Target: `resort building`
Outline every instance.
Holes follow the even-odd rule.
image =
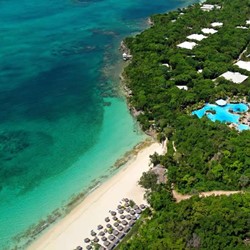
[[[248,25],[250,25],[250,20],[247,20],[246,23]]]
[[[232,72],[228,71],[226,72],[219,77],[224,77],[225,79],[233,82],[237,84],[239,84],[245,81],[248,77],[248,76],[241,74],[238,72]]]
[[[242,60],[238,61],[238,62],[234,64],[237,65],[239,68],[244,69],[250,71],[250,61],[240,61]]]
[[[186,90],[187,92],[188,88],[187,86],[180,85],[176,85],[176,87],[182,90]]]
[[[221,6],[217,5],[207,4],[203,4],[201,7],[202,10],[205,11],[210,11],[214,9],[221,9]]]
[[[223,25],[223,23],[221,22],[215,22],[211,23],[211,26],[214,27],[222,27]]]
[[[176,46],[178,47],[192,50],[197,44],[194,42],[190,42],[186,41],[178,45]]]
[[[212,28],[203,28],[202,31],[204,34],[214,34],[218,32],[218,31]]]
[[[191,40],[195,40],[200,41],[208,37],[206,36],[205,36],[202,34],[192,34],[186,37]]]
[[[247,27],[243,26],[236,26],[236,28],[241,29],[249,29]]]

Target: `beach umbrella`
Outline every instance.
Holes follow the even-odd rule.
[[[117,230],[114,230],[113,233],[116,237],[119,233]]]
[[[101,241],[107,241],[107,239],[104,235],[101,239],[103,240]]]
[[[103,226],[102,225],[98,225],[97,229],[99,230],[103,229]]]
[[[121,239],[126,235],[122,232],[118,234],[120,235],[116,236],[120,239]]]
[[[126,219],[131,220],[131,215],[127,214],[129,215],[126,215]]]
[[[112,241],[116,238],[112,235],[111,235],[107,237],[109,238],[108,239]]]
[[[91,232],[91,236],[96,236],[96,233],[92,230]]]
[[[115,211],[111,211],[111,215],[114,216],[117,214]]]
[[[130,208],[128,207],[124,210],[129,213],[130,212]]]
[[[120,205],[117,206],[118,209],[122,209],[123,207]]]
[[[141,204],[140,207],[141,209],[145,209],[146,208],[144,204]]]
[[[85,238],[84,241],[85,243],[89,243],[90,241],[90,239],[89,238]]]
[[[121,223],[124,225],[127,225],[129,223],[125,220],[124,219]]]
[[[77,246],[75,250],[82,250],[83,248],[81,246]]]
[[[109,222],[110,221],[109,217],[106,217],[105,220],[105,222]]]
[[[132,216],[132,219],[135,221],[139,218],[135,216]]]
[[[131,210],[130,213],[131,215],[135,215],[135,211],[133,210]]]
[[[129,199],[128,198],[124,198],[125,203],[126,202],[129,202]]]
[[[129,207],[130,206],[129,203],[126,202],[125,205],[125,207]]]
[[[92,246],[91,245],[87,245],[86,248],[87,250],[91,250],[92,248]]]
[[[130,229],[129,225],[128,227],[127,225],[124,229],[124,232],[127,233],[128,233],[128,232]]]
[[[139,209],[137,209],[136,212],[137,214],[141,214],[142,211]]]
[[[123,214],[125,212],[121,209],[119,209],[118,212],[119,214]]]
[[[115,221],[119,219],[115,216],[113,218],[111,218]]]
[[[107,228],[111,228],[112,227],[111,224],[107,224],[106,226]]]
[[[135,221],[133,220],[129,222],[129,226],[132,227],[135,223]]]
[[[104,244],[106,247],[110,245],[110,242],[109,241],[105,241]]]
[[[114,224],[115,227],[118,227],[119,225],[118,221],[117,223],[116,221]]]
[[[121,215],[120,218],[123,219],[125,218],[125,215]]]
[[[122,226],[118,226],[118,230],[121,231],[123,230],[123,227]]]
[[[106,234],[102,231],[100,231],[99,235],[102,236],[104,236]]]
[[[99,242],[99,238],[96,237],[92,240],[96,243]]]
[[[133,207],[135,210],[140,208],[139,207],[138,205],[134,205],[134,207]]]
[[[101,246],[97,249],[100,250],[105,250],[107,249],[102,246]]]

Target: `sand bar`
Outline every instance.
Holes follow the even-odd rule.
[[[135,201],[138,205],[145,202],[143,198],[144,191],[137,183],[143,172],[147,171],[149,168],[149,156],[156,152],[161,155],[165,151],[165,147],[161,144],[154,142],[149,146],[141,150],[134,159],[127,163],[125,167],[95,190],[64,218],[57,223],[30,245],[28,249],[32,249],[39,250],[43,249],[50,250],[71,250],[77,247],[78,245],[85,246],[84,238],[90,237],[90,230],[96,230],[99,224],[105,225],[104,218],[110,215],[108,210],[114,210],[122,199],[126,197]]]

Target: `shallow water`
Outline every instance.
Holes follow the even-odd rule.
[[[139,131],[129,113],[124,99],[117,94],[118,74],[114,68],[119,65],[120,55],[117,48],[122,38],[140,31],[146,27],[146,17],[154,13],[162,12],[185,5],[194,1],[161,0],[154,2],[143,0],[134,1],[94,0],[79,1],[75,0],[32,1],[2,0],[0,4],[1,21],[0,30],[1,39],[0,46],[0,175],[0,249],[8,249],[16,243],[13,238],[46,217],[53,211],[64,206],[75,196],[84,191],[102,176],[111,174],[109,169],[119,157],[145,138]]]

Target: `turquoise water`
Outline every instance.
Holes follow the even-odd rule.
[[[109,176],[113,172],[109,169],[123,154],[145,138],[139,131],[137,125],[130,116],[124,99],[117,94],[118,77],[121,59],[118,47],[121,40],[128,35],[139,32],[147,26],[145,18],[154,13],[164,12],[194,2],[190,1],[162,0],[151,2],[144,0],[133,1],[95,0],[80,1],[74,0],[33,1],[3,0],[0,4],[1,21],[0,30],[1,39],[0,46],[0,192],[0,249],[9,249],[19,241],[20,244],[24,242],[13,238],[23,233],[32,225],[36,225],[41,219],[45,219],[55,210],[61,214],[66,213],[65,206],[70,200],[93,185],[103,176]]]
[[[250,129],[248,125],[240,124],[239,120],[240,116],[240,115],[234,113],[234,115],[232,112],[242,113],[248,111],[248,107],[247,105],[243,103],[238,103],[240,104],[226,104],[228,105],[222,107],[214,104],[207,104],[201,109],[192,112],[192,114],[196,115],[200,118],[204,116],[205,114],[212,122],[219,121],[224,123],[228,122],[233,123],[237,125],[239,131],[246,130]],[[213,114],[206,111],[215,111],[215,114]]]

